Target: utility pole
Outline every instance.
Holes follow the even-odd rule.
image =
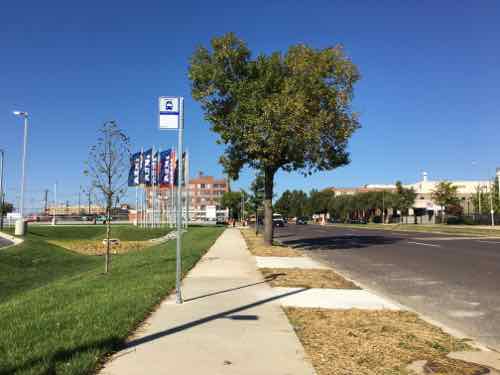
[[[480,185],[478,185],[478,204],[479,212],[479,216],[481,216],[482,212],[481,202],[482,186]]]
[[[244,216],[244,203],[245,199],[244,195],[244,191],[245,190],[241,189],[241,221],[243,224]]]
[[[91,190],[90,187],[87,193],[88,193],[88,214],[90,217],[91,213]]]
[[[57,181],[54,185],[54,199],[53,216],[52,225],[56,225],[56,216],[57,198]]]
[[[385,190],[383,190],[382,193],[382,224],[385,224]]]
[[[491,222],[491,226],[494,227],[495,225],[494,217],[493,200],[493,195],[494,193],[493,188],[493,184],[494,183],[490,182],[490,195],[489,193],[490,199],[490,206]]]
[[[80,184],[79,188],[78,197],[78,216],[80,216],[81,212],[81,193],[82,187]]]
[[[47,214],[48,206],[48,194],[49,190],[47,189],[45,189],[44,192],[44,214]]]

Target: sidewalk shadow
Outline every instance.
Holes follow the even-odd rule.
[[[142,344],[150,342],[185,330],[210,322],[217,319],[226,318],[230,318],[231,315],[257,306],[261,305],[308,290],[308,288],[300,288],[302,289],[295,290],[261,300],[235,308],[211,315],[168,329],[143,337],[132,340],[124,344],[122,350],[133,348]]]
[[[19,372],[33,371],[36,368],[41,375],[53,375],[57,373],[58,367],[65,363],[70,359],[76,356],[91,352],[95,354],[97,352],[101,357],[106,353],[116,353],[122,350],[135,347],[144,343],[148,342],[218,319],[242,320],[251,321],[258,320],[258,315],[253,315],[235,314],[235,313],[279,299],[287,296],[299,293],[307,289],[306,287],[298,290],[293,291],[261,300],[256,302],[208,316],[185,324],[125,343],[119,337],[113,336],[104,339],[65,349],[62,349],[49,356],[42,356],[28,360],[21,364],[14,366],[7,366],[4,364],[0,371],[0,375],[10,375]],[[41,369],[39,365],[43,365]]]
[[[277,274],[273,274],[266,276],[264,281],[257,282],[236,287],[218,291],[209,293],[202,295],[190,298],[184,300],[184,302],[189,302],[200,299],[212,296],[242,289],[257,285],[263,284],[269,281],[271,281],[285,274],[279,273],[275,273]]]

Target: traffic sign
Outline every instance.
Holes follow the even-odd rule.
[[[182,107],[180,104],[180,97],[159,97],[159,129],[174,130],[179,129],[180,125],[180,121],[182,114]]]

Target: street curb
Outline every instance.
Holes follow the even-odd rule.
[[[352,282],[361,288],[400,307],[401,311],[408,311],[416,314],[420,319],[441,329],[446,333],[460,339],[469,339],[474,341],[466,342],[472,347],[487,352],[496,351],[477,339],[468,335],[461,331],[450,327],[449,326],[400,303],[382,293],[375,291],[363,283],[360,283],[344,273],[332,267],[333,266],[322,259],[312,258],[316,261],[324,265],[347,280]],[[279,239],[275,239],[275,241],[285,246]],[[296,247],[297,250],[304,251],[300,247]],[[313,258],[307,255],[306,256]]]
[[[494,234],[494,235],[485,234],[463,233],[455,233],[436,231],[426,231],[420,230],[422,231],[407,229],[379,228],[372,228],[368,226],[362,226],[358,227],[354,226],[342,226],[338,228],[357,229],[378,230],[390,232],[413,233],[433,234],[446,235],[465,236],[476,237],[479,239],[485,238],[490,239],[500,239],[499,235]],[[322,226],[336,227],[336,224],[326,224]],[[407,225],[414,225],[412,224],[404,224]]]

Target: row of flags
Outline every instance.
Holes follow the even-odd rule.
[[[131,164],[129,172],[128,182],[128,186],[138,186],[142,185],[149,186],[155,186],[166,187],[172,185],[177,185],[177,167],[178,165],[175,150],[171,149],[163,151],[155,151],[152,149],[135,153],[132,155],[130,160]],[[186,157],[183,154],[183,159]]]

